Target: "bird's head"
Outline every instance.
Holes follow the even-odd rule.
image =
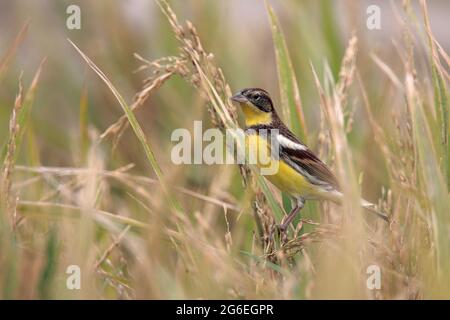
[[[241,90],[231,97],[231,100],[239,104],[243,112],[245,117],[245,121],[247,126],[266,124],[270,124],[272,122],[275,112],[272,101],[269,95],[265,90],[257,88],[247,88],[242,90]]]

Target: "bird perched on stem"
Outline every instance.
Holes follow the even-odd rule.
[[[281,232],[285,233],[290,224],[303,207],[306,200],[328,200],[340,204],[343,197],[339,184],[335,176],[325,163],[323,162],[286,127],[276,113],[271,99],[267,91],[257,88],[248,88],[240,91],[231,97],[232,101],[239,104],[244,114],[246,127],[245,132],[249,148],[265,146],[269,149],[274,149],[270,146],[274,142],[278,144],[278,153],[271,161],[278,161],[277,166],[278,170],[273,174],[264,176],[282,191],[290,195],[295,202],[293,209],[283,220],[279,227]],[[361,206],[388,222],[389,220],[387,215],[376,210],[375,205],[361,198]],[[261,135],[262,130],[270,134]],[[257,166],[262,166],[257,162]]]

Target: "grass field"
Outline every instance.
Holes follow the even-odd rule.
[[[450,299],[450,217],[449,100],[450,44],[442,28],[442,16],[450,7],[446,1],[419,1],[387,2],[381,5],[381,30],[371,30],[366,26],[368,1],[330,1],[94,1],[76,1],[81,11],[81,29],[66,28],[68,1],[0,3],[0,299],[322,299]],[[285,123],[333,169],[344,188],[345,200],[341,207],[328,203],[308,202],[285,244],[270,232],[290,209],[288,198],[260,176],[252,166],[191,164],[178,166],[171,161],[172,131],[182,127],[192,132],[194,121],[202,121],[204,128],[230,129],[242,126],[242,114],[228,101],[231,94],[244,87],[262,87],[270,92]],[[360,195],[374,203],[392,218],[389,225],[367,214],[357,205]],[[78,270],[81,278],[80,290],[70,286]],[[380,286],[372,287],[373,271],[380,271]]]

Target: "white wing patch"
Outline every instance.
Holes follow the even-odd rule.
[[[289,139],[282,135],[278,134],[276,138],[277,138],[278,143],[283,147],[290,149],[299,150],[307,150],[307,147],[303,145],[293,141]]]

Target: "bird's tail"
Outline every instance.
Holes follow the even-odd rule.
[[[385,221],[389,223],[390,221],[389,216],[386,214],[376,209],[376,205],[366,200],[362,199],[361,199],[360,203],[362,208],[363,208],[369,211],[370,213],[374,214]],[[327,199],[339,204],[343,203],[342,202],[343,195],[341,192],[337,191],[332,191],[334,192],[330,192],[326,193],[326,195]]]
[[[389,216],[386,214],[382,212],[377,210],[375,205],[363,199],[361,199],[361,206],[365,209],[374,214],[380,218],[384,220],[389,223],[390,221]]]

